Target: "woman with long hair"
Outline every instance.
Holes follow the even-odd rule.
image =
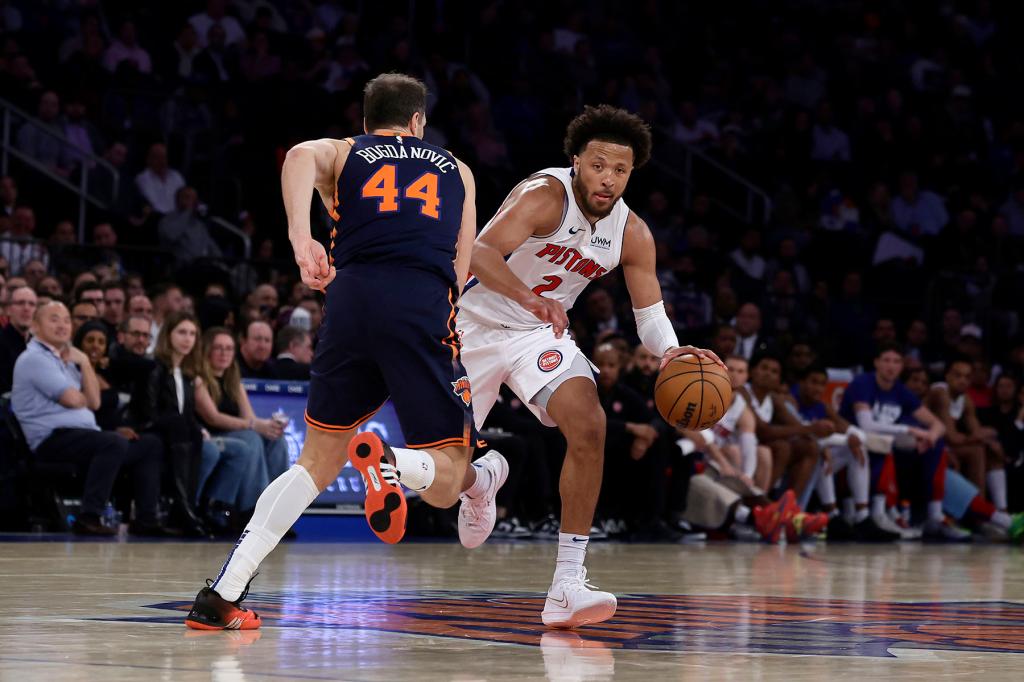
[[[158,433],[165,443],[176,505],[175,509],[178,523],[191,535],[208,535],[207,524],[219,531],[229,532],[228,512],[249,469],[249,453],[229,447],[231,443],[223,442],[219,445],[211,440],[197,419],[195,409],[195,392],[197,384],[201,384],[200,374],[202,354],[197,320],[191,313],[177,312],[166,318],[158,336],[154,353],[156,365],[146,381],[140,384],[141,395],[133,399],[133,411],[140,427]],[[211,480],[207,496],[210,501],[204,520],[196,508],[203,482],[203,471],[220,469]]]
[[[267,484],[289,468],[287,444],[283,437],[284,425],[276,420],[257,417],[242,386],[240,369],[235,354],[236,345],[232,332],[223,326],[207,329],[203,336],[204,356],[202,366],[203,383],[196,390],[196,409],[199,416],[211,432],[221,437],[242,440],[261,456],[262,465],[240,493],[239,507],[244,510],[252,509],[259,495]]]

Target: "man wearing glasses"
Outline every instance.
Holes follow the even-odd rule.
[[[8,299],[5,307],[8,323],[0,329],[0,395],[11,391],[14,364],[18,356],[25,350],[33,317],[37,306],[37,296],[29,286],[18,286],[8,291]]]
[[[150,320],[141,315],[131,315],[122,321],[118,328],[117,338],[118,342],[111,350],[108,371],[110,383],[120,392],[134,394],[133,390],[140,377],[147,377],[153,367],[153,361],[146,353],[152,339]]]

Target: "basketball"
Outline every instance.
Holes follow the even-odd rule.
[[[731,383],[727,370],[709,359],[700,360],[695,355],[684,355],[670,361],[658,376],[654,391],[655,402],[659,413],[670,424],[679,428],[694,430],[704,430],[717,423],[731,403],[732,393]]]

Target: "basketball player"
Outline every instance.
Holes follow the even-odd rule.
[[[1008,504],[1006,471],[1004,467],[1005,457],[995,429],[982,426],[977,417],[974,403],[966,392],[970,385],[972,363],[966,358],[957,358],[946,364],[945,381],[933,384],[924,402],[944,424],[946,431],[945,439],[963,474],[984,495],[987,487],[988,495],[998,511],[1006,512]]]
[[[405,530],[405,502],[396,478],[433,505],[447,508],[456,502],[464,480],[475,479],[475,471],[496,471],[477,493],[492,496],[508,469],[501,455],[488,452],[479,468],[467,475],[473,429],[469,381],[461,364],[454,306],[467,276],[476,224],[474,180],[468,168],[447,152],[424,142],[426,88],[420,81],[400,74],[384,74],[368,82],[364,94],[365,135],[343,140],[322,139],[299,144],[288,153],[282,172],[282,189],[293,250],[305,285],[326,293],[325,319],[320,327],[306,413],[307,437],[297,464],[270,484],[260,497],[252,517],[216,579],[199,593],[185,623],[193,629],[258,629],[260,616],[240,606],[257,567],[316,496],[336,479],[347,458],[363,475],[367,490],[366,515],[374,532],[387,542],[398,542]],[[390,397],[409,447],[389,449],[372,433],[356,434],[356,429]],[[310,233],[309,198],[314,187],[334,220],[330,257]]]
[[[852,540],[871,542],[895,541],[899,536],[877,526],[869,514],[870,467],[864,443],[864,433],[839,416],[831,405],[823,400],[828,379],[826,369],[813,364],[794,373],[796,381],[792,389],[792,402],[787,403],[802,423],[809,424],[826,418],[836,426],[836,433],[817,441],[824,455],[817,469],[815,488],[824,511],[828,516],[828,537],[829,541]],[[838,511],[834,476],[844,469],[852,496],[852,504],[843,515]]]
[[[587,108],[569,124],[564,146],[572,167],[544,169],[517,184],[475,242],[471,268],[474,275],[460,303],[459,321],[464,361],[474,388],[474,415],[479,427],[497,399],[501,385],[506,383],[546,426],[558,426],[568,443],[560,480],[562,513],[555,573],[541,618],[547,626],[571,627],[608,620],[618,605],[612,594],[591,589],[583,564],[602,477],[606,422],[596,389],[593,367],[566,332],[567,312],[588,283],[622,264],[641,342],[663,362],[687,353],[720,362],[713,353],[688,346],[680,347],[664,306],[655,268],[655,242],[646,224],[621,200],[632,171],[648,161],[651,147],[650,129],[641,119],[625,111],[604,105]],[[465,547],[478,547],[490,534],[495,512],[493,499],[478,482],[465,488],[459,518],[459,537]]]

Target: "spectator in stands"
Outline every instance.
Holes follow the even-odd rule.
[[[278,379],[308,381],[310,377],[310,368],[313,356],[313,349],[312,338],[308,331],[291,326],[286,326],[278,332],[276,343],[277,354],[275,360],[275,367]]]
[[[273,332],[269,324],[261,320],[255,320],[250,322],[243,328],[239,348],[238,361],[242,377],[246,378],[267,379],[278,379],[274,362],[270,359],[273,348]]]
[[[34,259],[27,262],[22,269],[21,274],[26,281],[27,285],[35,289],[47,274],[46,266],[39,260]]]
[[[201,45],[205,47],[207,43],[207,37],[212,26],[219,26],[225,34],[224,45],[233,45],[241,43],[245,40],[245,32],[238,20],[226,13],[226,0],[207,0],[205,11],[191,16],[189,22],[199,37]]]
[[[1010,195],[1002,205],[999,210],[999,214],[1003,216],[1006,220],[1009,228],[1009,233],[1017,237],[1024,237],[1024,174],[1020,174],[1014,181],[1012,191]]]
[[[833,162],[849,162],[851,158],[849,138],[845,132],[835,126],[833,113],[831,105],[827,100],[822,100],[817,107],[817,120],[812,129],[812,139],[811,158],[816,161]]]
[[[52,299],[63,299],[63,289],[58,279],[48,275],[41,279],[39,283],[36,287],[37,294],[41,296],[45,295]]]
[[[99,313],[95,304],[87,301],[82,301],[73,304],[70,312],[72,323],[72,334],[77,333],[78,329],[88,322],[100,320]]]
[[[215,435],[243,442],[254,459],[238,494],[238,507],[243,510],[252,510],[259,495],[269,482],[286,471],[288,464],[288,449],[284,437],[284,425],[272,418],[259,418],[253,410],[242,385],[239,367],[235,359],[235,344],[233,336],[228,329],[213,327],[204,333],[205,354],[203,368],[203,380],[196,392],[196,409],[203,422]]]
[[[174,211],[163,216],[158,225],[158,234],[161,247],[171,252],[179,265],[186,265],[200,258],[220,258],[222,254],[221,250],[210,234],[205,222],[197,215],[198,196],[194,188],[184,186],[176,194]]]
[[[101,314],[111,336],[116,332],[125,317],[126,295],[123,283],[119,281],[108,281],[103,286],[103,310]]]
[[[892,216],[895,226],[902,231],[913,236],[934,236],[939,234],[948,222],[949,218],[943,198],[935,192],[920,189],[916,173],[908,171],[901,174],[899,181],[899,194],[892,200]]]
[[[99,223],[93,229],[93,245],[98,248],[91,252],[91,262],[95,264],[110,265],[120,274],[124,269],[122,259],[116,249],[118,242],[117,233],[109,223]]]
[[[84,165],[90,169],[94,168],[94,163],[89,159],[104,148],[100,132],[88,119],[86,115],[86,106],[80,97],[71,97],[65,101],[65,112],[62,122],[63,132],[68,141],[68,145],[64,146],[62,166],[71,169]]]
[[[769,346],[768,341],[761,336],[762,325],[762,316],[759,307],[751,301],[740,306],[735,319],[736,345],[734,352],[748,361],[760,351],[766,350]]]
[[[117,326],[117,344],[112,347],[109,353],[110,357],[108,376],[112,385],[120,391],[132,395],[136,394],[140,377],[147,377],[152,369],[152,361],[146,354],[151,335],[150,321],[142,316],[130,315]]]
[[[18,187],[16,179],[12,176],[8,175],[4,175],[0,177],[0,215],[12,216],[17,205],[18,191]]]
[[[74,291],[73,298],[73,302],[77,303],[84,302],[93,304],[95,307],[99,316],[103,316],[105,309],[105,305],[104,290],[102,285],[95,281],[90,281],[77,286]]]
[[[32,260],[39,260],[48,269],[50,261],[48,252],[45,246],[34,239],[34,232],[36,228],[36,218],[34,210],[27,206],[19,206],[14,211],[12,218],[10,231],[5,240],[0,242],[0,255],[7,261],[9,274],[20,274],[25,264]]]
[[[151,209],[158,214],[167,214],[175,209],[177,192],[186,186],[185,180],[179,172],[169,167],[166,146],[161,143],[154,143],[149,149],[146,159],[146,168],[136,176],[135,183],[138,190]]]
[[[38,122],[28,121],[21,125],[16,136],[16,145],[18,150],[28,155],[36,162],[42,164],[61,176],[68,176],[69,170],[63,163],[65,144],[61,138],[61,131],[59,126],[60,100],[58,94],[50,89],[40,95],[36,114]]]
[[[238,57],[236,49],[226,42],[227,38],[225,30],[222,26],[215,24],[208,29],[205,48],[196,57],[193,63],[193,80],[208,86],[215,86],[237,80],[239,72]]]
[[[187,534],[193,536],[205,536],[209,533],[197,507],[204,435],[195,411],[195,380],[200,370],[202,357],[196,320],[186,313],[172,313],[167,317],[157,340],[155,354],[156,364],[131,400],[131,412],[138,431],[158,434],[163,441],[167,455],[167,474],[174,496],[173,521]]]
[[[102,526],[99,517],[108,501],[117,476],[122,467],[130,468],[132,475],[136,517],[129,531],[140,534],[162,534],[157,515],[161,452],[158,445],[147,439],[131,440],[120,434],[100,431],[92,411],[100,407],[100,392],[97,378],[89,359],[82,351],[70,345],[71,325],[67,308],[59,302],[52,302],[37,309],[33,324],[33,339],[15,365],[12,405],[34,455],[39,461],[67,462],[82,466],[86,471],[81,511],[72,527],[75,532],[90,535],[114,535],[118,530]]]
[[[11,390],[15,363],[19,355],[25,350],[33,320],[37,307],[37,295],[29,286],[7,288],[5,311],[7,322],[0,330],[0,396]]]
[[[320,325],[323,318],[323,306],[314,298],[308,298],[303,300],[299,303],[298,308],[305,310],[310,317],[309,331],[315,340]]]
[[[118,36],[106,51],[103,60],[104,67],[111,72],[116,72],[122,68],[126,68],[133,72],[148,74],[152,72],[152,63],[149,53],[138,44],[135,23],[130,20],[123,20],[118,29]]]
[[[176,284],[165,282],[156,286],[153,291],[152,298],[152,314],[154,339],[158,336],[165,319],[171,315],[182,311],[184,306],[184,297],[181,287]],[[132,310],[133,314],[144,314],[143,310]],[[138,301],[139,306],[144,308],[144,302]]]
[[[202,50],[196,30],[191,23],[185,23],[178,32],[177,36],[171,45],[162,56],[162,65],[161,74],[177,82],[188,82],[192,79],[194,61],[196,57]]]
[[[736,353],[736,351],[738,341],[736,329],[730,324],[721,322],[718,326],[711,340],[711,348],[721,358],[727,357]]]

